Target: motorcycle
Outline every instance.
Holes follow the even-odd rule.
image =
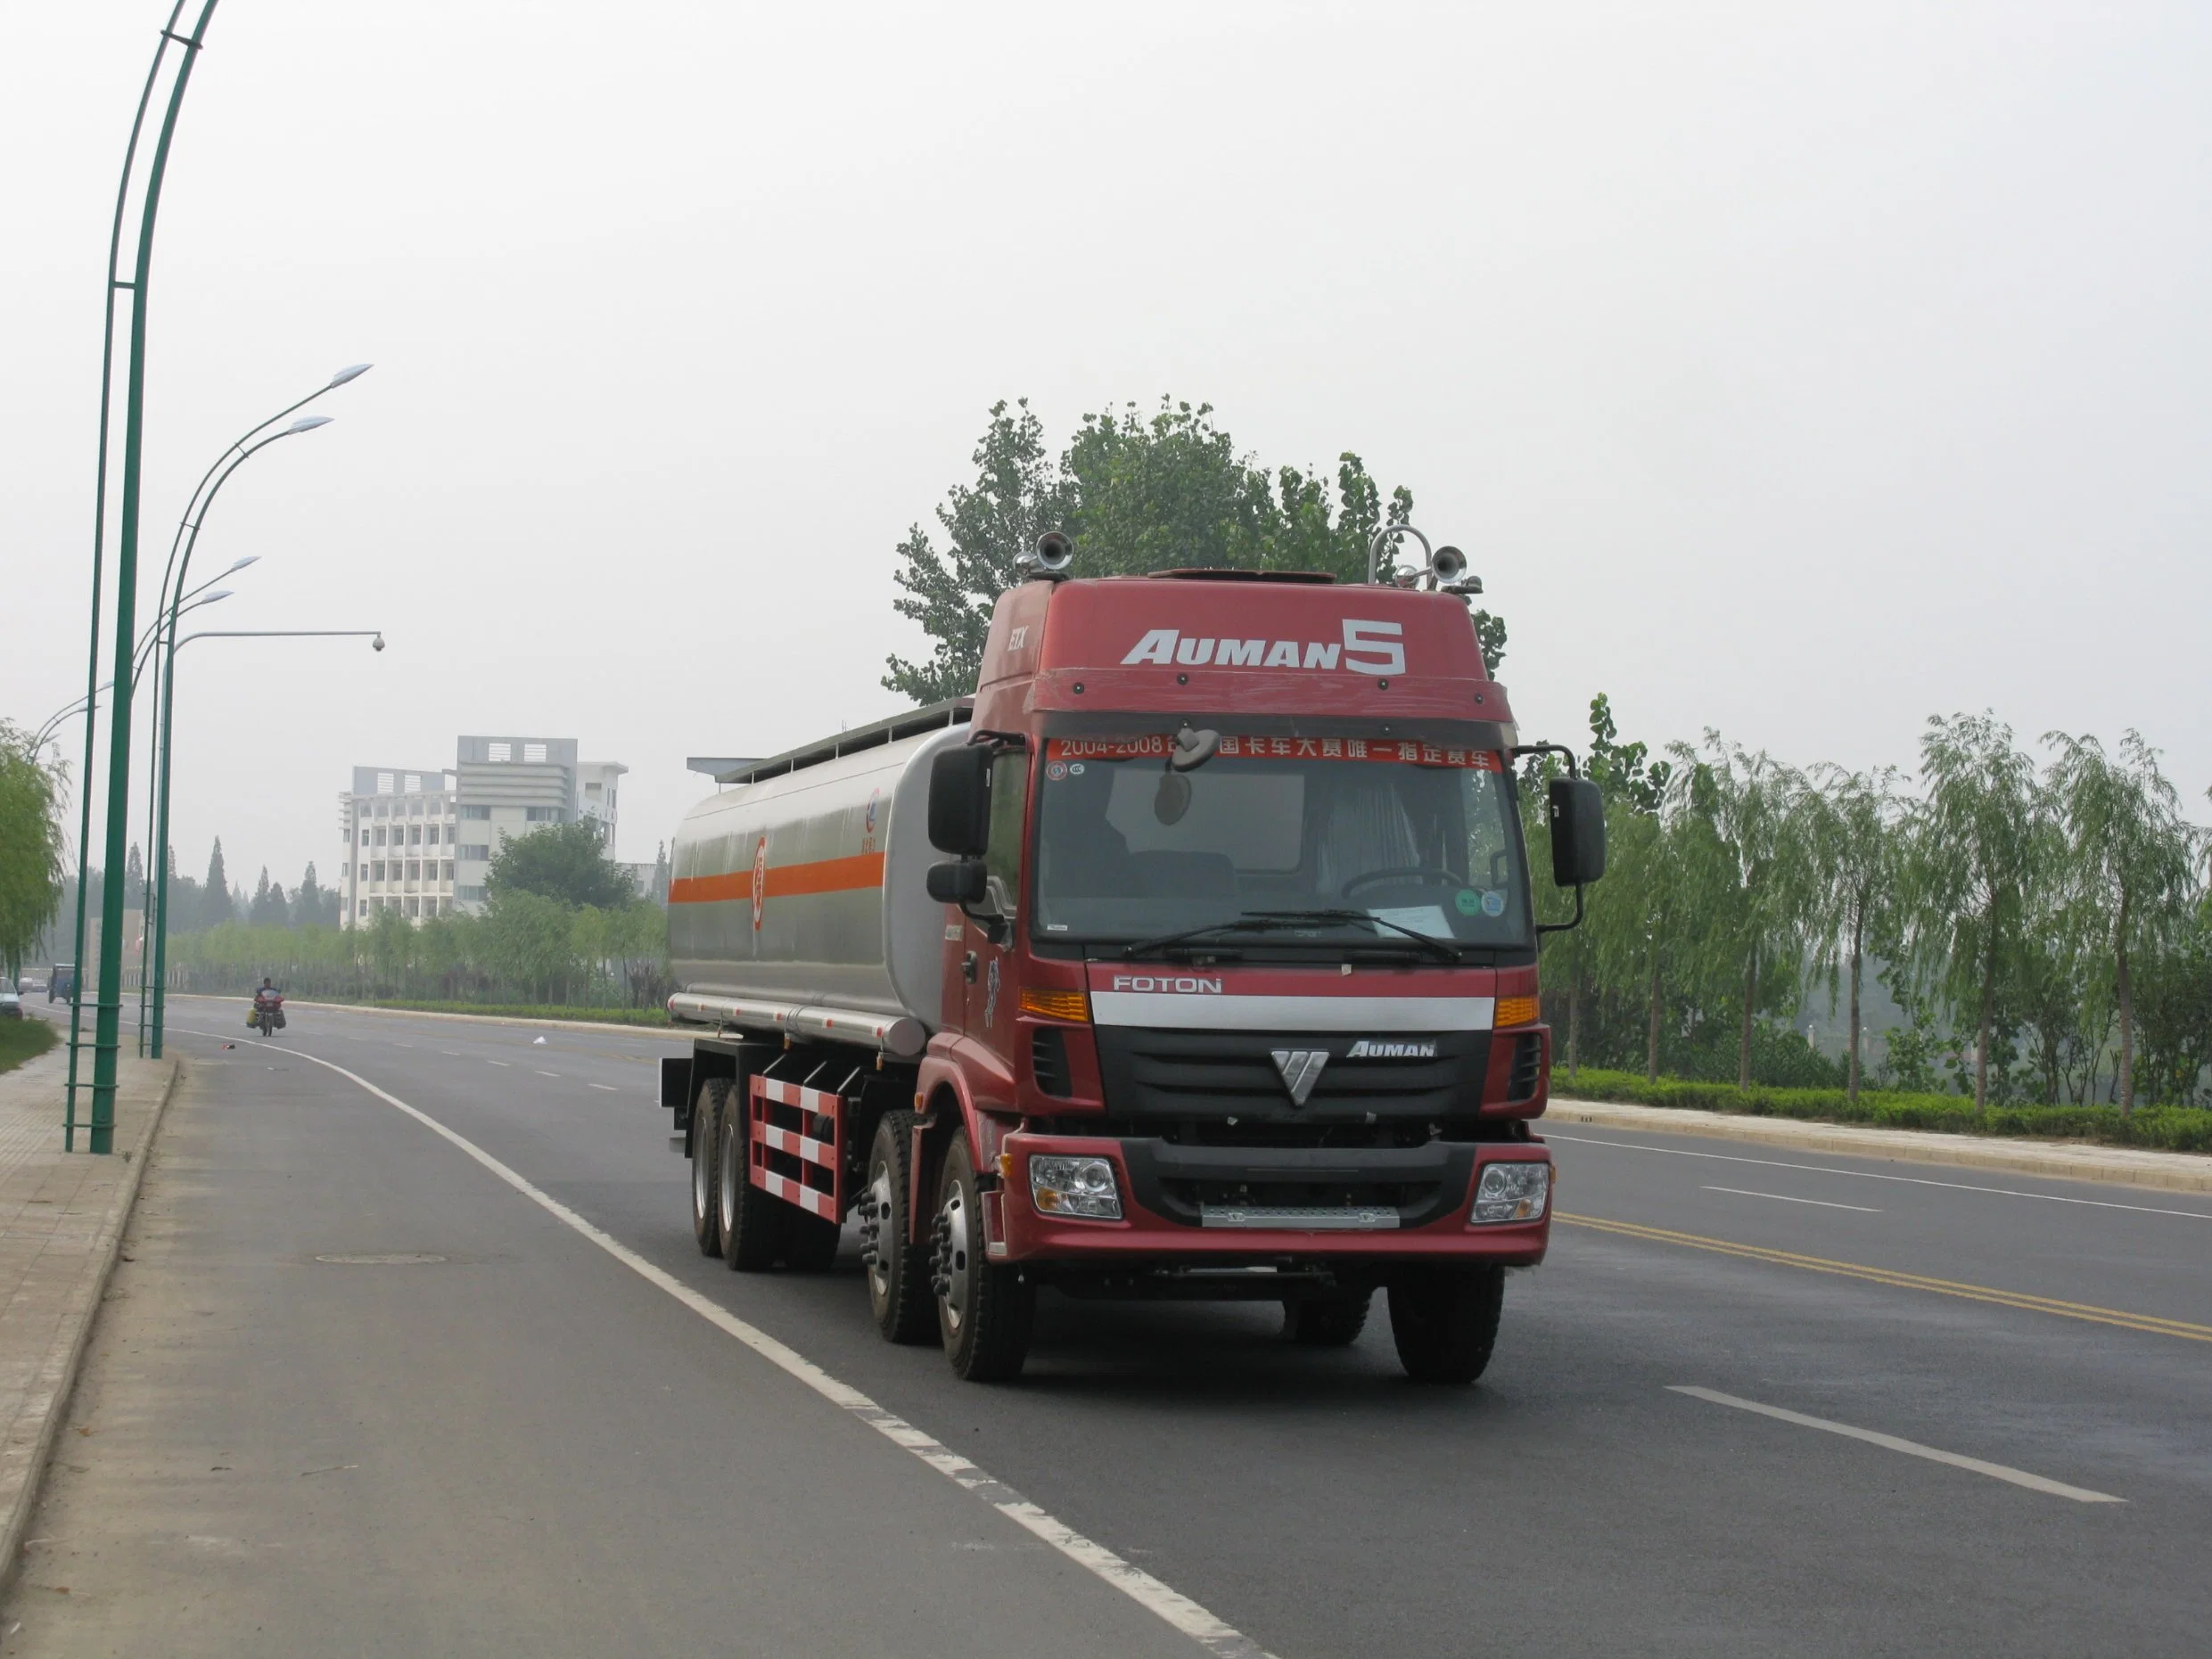
[[[247,1023],[249,1029],[258,1029],[265,1038],[283,1029],[286,1023],[283,1007],[283,994],[278,991],[265,990],[256,993]]]

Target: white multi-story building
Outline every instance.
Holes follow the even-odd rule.
[[[590,821],[613,853],[618,821],[621,763],[578,761],[576,740],[465,735],[458,738],[456,767],[438,771],[356,768],[352,792],[341,801],[349,852],[342,908],[346,925],[358,924],[381,908],[396,908],[410,918],[482,909],[489,863],[503,842],[547,825]]]
[[[445,769],[355,767],[350,792],[341,797],[341,830],[349,851],[339,888],[341,926],[359,925],[374,911],[393,908],[412,919],[451,912],[454,908],[456,809],[456,775]]]

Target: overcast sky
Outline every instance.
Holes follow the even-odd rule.
[[[389,652],[354,642],[204,642],[180,672],[175,844],[189,874],[221,834],[234,881],[340,863],[336,800],[352,765],[449,766],[459,732],[563,736],[628,766],[619,856],[646,860],[705,784],[683,771],[687,753],[764,753],[891,710],[881,661],[921,639],[891,611],[892,546],[958,480],[993,399],[1028,395],[1058,444],[1087,409],[1166,393],[1200,401],[1262,463],[1328,466],[1347,448],[1417,497],[1416,523],[1467,548],[1512,632],[1503,674],[1527,735],[1582,741],[1587,699],[1609,691],[1627,735],[1662,742],[1713,727],[1792,761],[1909,762],[1926,715],[1990,706],[2020,732],[2142,730],[2204,817],[2212,346],[2212,9],[2201,4],[1398,4],[810,5],[224,0],[187,101],[165,197],[152,294],[146,546],[156,566],[193,480],[236,433],[357,359],[377,367],[317,407],[337,423],[253,460],[209,517],[201,568],[260,554],[209,627],[382,627]],[[167,0],[0,6],[0,714],[33,725],[82,688],[103,260],[123,139]]]

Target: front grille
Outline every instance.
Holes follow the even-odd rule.
[[[1056,1027],[1040,1026],[1033,1030],[1032,1040],[1032,1068],[1037,1087],[1044,1095],[1063,1098],[1071,1097],[1074,1092],[1064,1031]]]
[[[1435,1043],[1434,1056],[1352,1057],[1350,1050],[1366,1039],[1359,1033],[1251,1032],[1098,1027],[1096,1031],[1107,1113],[1156,1134],[1164,1122],[1179,1122],[1196,1137],[1213,1140],[1232,1127],[1255,1138],[1269,1138],[1280,1128],[1420,1125],[1476,1113],[1488,1060],[1488,1032],[1446,1032],[1410,1039],[1393,1032],[1382,1041]],[[1303,1106],[1294,1102],[1271,1056],[1276,1050],[1325,1050],[1329,1057]]]
[[[1541,1068],[1542,1047],[1542,1039],[1533,1033],[1518,1037],[1507,1088],[1508,1101],[1526,1100],[1534,1096],[1537,1089]]]
[[[1320,1148],[1196,1147],[1145,1137],[1120,1141],[1135,1202],[1153,1213],[1183,1225],[1204,1226],[1209,1212],[1257,1210],[1321,1211],[1341,1223],[1360,1211],[1389,1211],[1401,1228],[1426,1225],[1465,1204],[1477,1154],[1473,1144],[1431,1141],[1411,1147]]]

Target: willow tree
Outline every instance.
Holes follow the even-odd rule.
[[[1837,978],[1848,973],[1846,1096],[1855,1105],[1862,1080],[1862,997],[1863,964],[1871,934],[1887,924],[1897,879],[1900,853],[1897,827],[1902,811],[1895,769],[1888,767],[1857,774],[1830,764],[1821,764],[1799,800],[1797,817],[1802,913],[1806,919],[1811,968],[1830,977],[1831,1013]]]
[[[2170,934],[2197,894],[2196,868],[2201,834],[2182,818],[2178,793],[2159,771],[2154,752],[2132,728],[2121,740],[2117,759],[2109,756],[2094,737],[2051,733],[2043,740],[2059,750],[2048,782],[2065,829],[2064,890],[2110,956],[2119,1042],[2115,1089],[2123,1115],[2132,1113],[2134,1098],[2135,1033],[2133,967],[2139,948]]]
[[[1922,796],[1911,817],[1904,890],[1916,955],[1937,979],[1951,1008],[1973,1007],[1977,1031],[1974,1096],[1978,1113],[1987,1106],[1989,1062],[2002,975],[2016,958],[2031,889],[2049,879],[2052,817],[2032,760],[2015,747],[2012,730],[1988,712],[1930,718],[1920,744]]]
[[[60,905],[64,880],[64,843],[60,816],[60,790],[57,772],[41,765],[26,735],[15,726],[0,720],[0,960],[11,984]]]

